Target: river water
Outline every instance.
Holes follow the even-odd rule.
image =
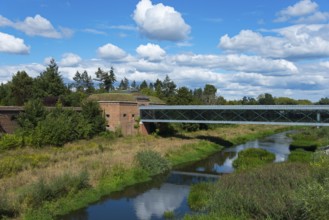
[[[215,181],[222,175],[233,172],[232,162],[237,158],[239,151],[249,148],[259,148],[264,149],[275,154],[276,157],[275,162],[281,162],[286,160],[290,152],[289,147],[291,139],[286,136],[286,132],[270,136],[260,140],[250,141],[234,147],[227,148],[205,159],[184,167],[173,170],[170,174],[154,177],[152,181],[128,187],[122,191],[113,193],[109,196],[100,201],[85,208],[74,212],[66,216],[59,218],[66,220],[101,220],[105,219],[140,220],[152,220],[165,219],[163,214],[167,211],[173,211],[176,218],[182,217],[187,213],[191,212],[187,203],[187,197],[189,193],[190,185],[196,183],[203,181]]]

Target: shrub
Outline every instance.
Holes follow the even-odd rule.
[[[151,150],[145,150],[138,152],[137,155],[136,154],[135,159],[141,167],[141,168],[145,170],[152,175],[163,173],[167,171],[171,168],[170,163],[158,153]]]
[[[4,135],[0,137],[0,150],[5,150],[12,149],[16,148],[21,147],[24,145],[24,142],[22,137],[18,135],[8,134],[4,134]]]
[[[273,162],[275,160],[275,156],[274,154],[262,149],[256,148],[249,148],[238,153],[238,157],[233,163],[233,167],[239,170],[243,170],[251,168],[256,167],[269,163]]]
[[[29,207],[33,208],[38,207],[44,202],[53,200],[67,195],[70,193],[76,193],[80,190],[90,187],[88,180],[88,173],[84,171],[77,175],[65,174],[61,176],[54,178],[51,182],[47,183],[43,179],[39,179],[37,182],[27,186],[20,196],[20,201],[24,203]]]
[[[61,146],[68,142],[79,139],[84,138],[89,138],[91,130],[91,125],[84,119],[82,115],[72,110],[62,110],[57,108],[50,113],[46,116],[45,120],[39,122],[33,133],[33,144],[39,147],[47,145]]]

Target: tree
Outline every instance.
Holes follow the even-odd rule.
[[[167,74],[163,82],[162,83],[162,89],[160,98],[164,98],[168,99],[171,96],[175,95],[176,89],[176,84],[170,79],[168,75]]]
[[[321,98],[317,104],[322,105],[329,105],[329,98],[327,97],[323,98]]]
[[[261,105],[275,105],[275,103],[274,99],[272,95],[268,93],[264,93],[266,94],[262,94],[258,96],[258,103]]]
[[[177,94],[174,96],[173,96],[168,100],[168,104],[175,105],[189,105],[193,104],[194,98],[193,100],[193,96],[190,90],[186,87],[182,87],[177,90]]]
[[[162,89],[163,85],[161,80],[157,79],[154,84],[154,87],[157,97],[160,97],[162,93]]]
[[[274,98],[275,104],[278,105],[297,105],[298,103],[298,101],[291,98],[285,97],[276,97],[278,98]]]
[[[101,68],[97,68],[99,69],[95,72],[97,80],[96,78],[96,80],[101,82],[100,85],[101,90],[102,88],[106,90],[105,91],[109,92],[110,90],[114,90],[114,83],[116,82],[116,78],[113,67],[110,68],[112,69],[108,72],[103,71]]]
[[[44,120],[44,119],[46,115],[46,110],[42,103],[41,104],[40,100],[31,100],[24,104],[24,111],[19,114],[18,118],[18,122],[19,124],[24,130],[29,131],[30,131],[35,128],[40,121]]]
[[[244,96],[241,101],[241,104],[244,105],[257,105],[257,102],[255,98]]]
[[[10,85],[12,98],[14,99],[15,103],[15,105],[22,105],[28,100],[32,98],[33,80],[25,71],[18,71],[12,78],[11,84]]]
[[[101,111],[98,103],[96,102],[89,101],[82,104],[82,111],[81,113],[85,119],[91,127],[90,137],[91,136],[92,136],[99,133],[103,131],[105,131],[105,118],[101,115],[102,111]]]
[[[12,105],[14,104],[12,99],[11,98],[11,94],[10,83],[6,83],[6,84],[1,83],[0,86],[0,105]]]
[[[146,81],[145,80],[140,84],[139,89],[142,90],[149,87],[148,86],[148,85]]]
[[[84,71],[81,75],[78,70],[73,78],[73,80],[76,82],[72,85],[76,88],[76,90],[80,92],[84,92],[88,94],[89,94],[93,93],[95,89],[94,90],[93,82],[91,76],[88,75],[87,71]]]
[[[129,81],[125,76],[124,79],[122,79],[119,85],[119,89],[122,90],[127,90],[129,87]]]
[[[56,97],[58,97],[68,92],[68,90],[65,85],[59,71],[58,72],[58,67],[54,59],[52,59],[49,64],[45,71],[38,76],[35,80],[34,93],[35,98]]]
[[[131,87],[135,89],[137,89],[137,85],[135,80],[133,80],[132,84],[131,82]]]
[[[211,104],[215,104],[216,102],[216,95],[217,89],[214,85],[206,84],[204,88],[203,95],[203,100],[204,104],[211,105]]]

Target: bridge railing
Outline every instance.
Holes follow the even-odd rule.
[[[291,125],[329,126],[329,106],[325,105],[309,105],[305,106],[297,105],[238,105],[205,106],[199,105],[195,106],[191,105],[185,106],[163,106],[159,105],[157,106],[141,106],[140,111],[141,121],[144,122],[183,123],[202,123],[225,124],[258,124]]]

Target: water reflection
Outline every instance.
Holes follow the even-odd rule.
[[[177,185],[165,183],[158,189],[153,189],[143,194],[138,196],[134,201],[134,206],[138,219],[147,220],[151,219],[153,216],[160,219],[163,215],[165,211],[173,211],[180,207],[182,203],[187,196],[189,192],[189,187],[182,185]]]
[[[195,163],[188,167],[181,169],[189,172],[214,173],[221,174],[230,173],[234,171],[233,165],[233,161],[238,158],[238,153],[243,150],[250,148],[260,148],[268,151],[275,154],[275,162],[281,162],[285,161],[290,153],[289,146],[291,142],[291,139],[285,135],[289,132],[285,132],[277,134],[265,138],[261,140],[250,141],[244,144],[239,145],[234,147],[228,148],[204,160]]]

